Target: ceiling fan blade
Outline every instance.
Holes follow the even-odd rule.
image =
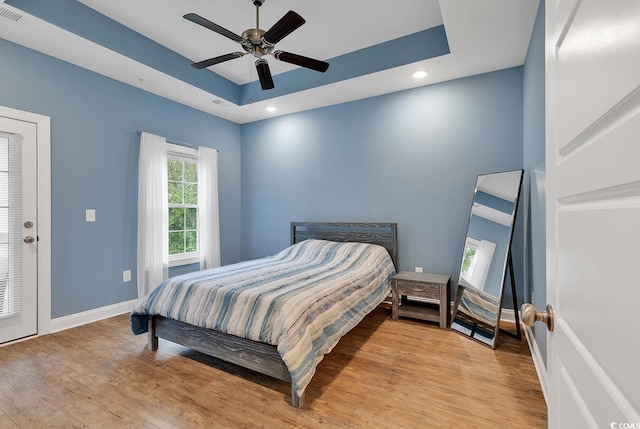
[[[245,55],[245,53],[239,52],[234,52],[209,59],[196,63],[191,64],[191,66],[197,69],[201,69],[209,67],[213,65],[217,64],[237,58],[239,58]]]
[[[262,89],[265,90],[274,89],[274,84],[268,63],[267,61],[261,58],[261,59],[257,60],[255,64],[257,69],[257,71],[261,85]]]
[[[293,11],[289,11],[264,34],[262,39],[266,44],[273,45],[277,43],[302,25],[306,22],[300,15]]]
[[[244,41],[240,36],[200,16],[194,13],[189,13],[182,16],[186,19],[195,23],[211,30],[236,42],[241,43]]]
[[[326,72],[329,67],[329,63],[299,55],[291,53],[278,50],[278,51],[273,52],[274,57],[279,60],[285,62],[300,66],[314,70],[322,73]]]

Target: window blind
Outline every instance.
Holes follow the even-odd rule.
[[[21,308],[22,240],[22,154],[22,136],[13,134],[0,133],[0,318],[9,317],[20,314]]]

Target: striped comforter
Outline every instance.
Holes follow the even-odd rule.
[[[288,368],[294,385],[299,395],[303,393],[324,354],[329,353],[341,338],[388,295],[390,280],[396,271],[387,251],[381,246],[362,243],[342,243],[319,240],[306,240],[290,247],[273,256],[173,277],[165,281],[137,304],[131,314],[131,328],[136,335],[147,332],[147,315],[159,315],[241,337],[274,345]]]
[[[469,284],[463,280],[459,283],[464,286],[464,291],[461,296],[458,308],[457,310],[490,326],[495,327],[498,321],[498,315],[500,308],[500,301],[499,297],[494,296]]]

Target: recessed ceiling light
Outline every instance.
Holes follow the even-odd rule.
[[[412,77],[415,79],[421,79],[426,77],[428,73],[426,72],[428,71],[421,70],[413,73]]]
[[[274,106],[267,106],[266,109],[268,112],[273,112],[277,111],[277,108]]]

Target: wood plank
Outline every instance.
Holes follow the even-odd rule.
[[[192,325],[174,320],[155,316],[155,332],[157,336],[218,358],[285,381],[290,381],[290,375],[275,347],[271,345],[223,334],[212,330],[198,328]]]
[[[546,407],[526,343],[506,336],[500,338],[500,348],[492,350],[433,324],[410,319],[391,320],[389,309],[379,307],[342,339],[320,365],[306,392],[306,406],[300,410],[290,406],[290,383],[265,376],[163,340],[155,353],[146,349],[147,337],[131,335],[127,314],[96,323],[0,348],[0,387],[0,427],[177,428],[221,427],[314,428],[339,427],[469,427],[480,428],[513,427],[546,428]]]

